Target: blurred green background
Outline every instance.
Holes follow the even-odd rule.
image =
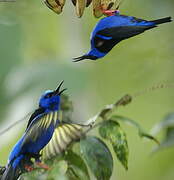
[[[92,29],[98,20],[93,17],[91,7],[86,10],[82,18],[78,19],[75,15],[74,9],[71,3],[67,1],[62,15],[57,15],[47,8],[42,1],[30,0],[17,0],[17,2],[12,2],[0,3],[0,55],[1,59],[0,72],[0,131],[13,122],[20,119],[37,107],[37,101],[42,92],[48,89],[54,89],[61,80],[65,80],[64,86],[68,88],[67,92],[74,104],[74,110],[73,117],[74,121],[85,121],[89,118],[97,113],[104,105],[112,103],[127,93],[131,94],[145,89],[161,82],[169,81],[174,83],[174,74],[173,70],[174,66],[174,23],[162,25],[158,28],[154,29],[136,37],[125,41],[119,44],[105,57],[97,61],[84,61],[77,63],[72,63],[72,57],[76,57],[81,55],[88,51],[90,44],[89,37]],[[118,179],[123,180],[174,180],[174,148],[164,150],[153,155],[151,153],[154,143],[139,138],[135,129],[129,126],[123,125],[124,129],[127,133],[130,151],[129,164],[129,170],[126,172],[118,161],[115,160],[115,167],[112,180]],[[118,114],[126,116],[139,122],[145,129],[150,130],[154,124],[161,120],[168,113],[174,111],[174,91],[171,87],[170,89],[162,89],[146,94],[137,98],[128,106],[119,109]],[[164,0],[127,0],[122,4],[121,11],[124,14],[131,15],[149,20],[168,16],[174,17],[174,0]],[[25,122],[9,131],[0,138],[0,164],[5,165],[10,150],[25,128]]]

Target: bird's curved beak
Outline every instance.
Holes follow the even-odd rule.
[[[68,89],[65,88],[60,91],[60,89],[64,81],[62,80],[58,87],[57,88],[54,92],[54,95],[60,95],[66,90]]]
[[[90,55],[85,55],[75,58],[73,58],[73,62],[77,62],[87,59],[92,60],[96,60],[98,57]]]

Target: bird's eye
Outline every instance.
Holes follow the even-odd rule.
[[[50,98],[51,97],[51,93],[50,93],[46,95],[45,94],[45,98]]]

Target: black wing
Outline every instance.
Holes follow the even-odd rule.
[[[28,146],[30,146],[30,150],[33,149],[32,151],[35,151],[39,149],[42,149],[44,144],[45,138],[44,140],[45,134],[43,138],[43,134],[46,133],[50,133],[50,131],[48,132],[47,130],[50,128],[51,124],[53,129],[57,123],[58,119],[58,111],[54,111],[56,112],[51,112],[47,114],[43,114],[34,119],[34,121],[32,121],[27,129],[25,134],[23,138],[23,143],[22,141],[21,149],[23,148],[28,150]],[[48,143],[47,141],[46,143]]]
[[[139,34],[142,33],[147,30],[156,27],[153,25],[154,26],[150,25],[152,26],[122,26],[110,28],[106,28],[98,32],[96,35],[98,34],[99,35],[111,37],[116,40],[118,41],[118,40],[120,41],[131,37]]]
[[[134,36],[142,33],[146,30],[150,29],[156,26],[118,26],[120,27],[106,28],[98,32],[97,33],[94,38],[94,44],[95,48],[96,48],[101,52],[106,53],[110,51],[116,44],[123,40]],[[109,39],[107,40],[108,37],[110,37],[113,39]],[[102,38],[102,36],[105,37],[107,38]]]
[[[31,116],[28,122],[27,126],[26,130],[27,129],[33,120],[35,118],[39,115],[44,113],[44,109],[40,107],[39,108],[35,110],[33,114]]]
[[[108,53],[116,44],[120,42],[120,40],[116,39],[118,40],[114,39],[112,39],[108,40],[101,38],[103,37],[98,37],[97,34],[94,38],[94,47],[98,50],[103,53]]]

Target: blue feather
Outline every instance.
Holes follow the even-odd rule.
[[[35,158],[36,161],[39,160],[40,155],[40,151],[46,146],[52,137],[53,133],[59,122],[58,117],[58,113],[60,105],[60,95],[65,89],[61,91],[59,91],[61,84],[62,86],[63,80],[55,91],[46,91],[41,97],[39,101],[39,107],[32,115],[29,120],[26,131],[25,130],[24,134],[19,140],[13,148],[9,156],[9,158],[7,166],[8,167],[4,174],[2,178],[2,180],[15,180],[18,178],[19,174],[17,170],[19,170],[20,171],[21,166],[26,164],[31,164],[31,157]],[[10,175],[11,171],[13,171],[13,175]]]
[[[135,19],[136,18],[132,16],[116,15],[114,16],[112,16],[106,17],[100,20],[95,27],[91,35],[91,39],[92,38],[96,35],[97,32],[106,28],[109,28],[123,26],[153,26],[156,24],[153,22],[143,20],[141,21],[140,22]]]
[[[13,161],[12,166],[14,169],[16,168],[24,157],[24,155],[21,155],[19,156]]]
[[[39,106],[45,108],[45,112],[50,113],[48,112],[55,111],[59,110],[60,96],[53,96],[48,98],[44,98],[47,97],[48,94],[53,93],[53,91],[47,90],[41,97],[39,102]]]
[[[21,159],[25,157],[20,155],[29,154],[34,154],[34,155],[39,153],[42,148],[49,142],[53,134],[55,128],[57,124],[58,123],[53,124],[52,122],[48,128],[43,128],[43,129],[40,133],[40,137],[35,140],[31,139],[25,143],[25,139],[28,134],[29,130],[32,129],[32,128],[36,122],[40,120],[45,114],[41,115],[40,115],[34,119],[22,137],[16,144],[13,149],[11,153],[10,154],[8,162],[12,162],[14,168],[19,164]]]
[[[97,34],[96,36],[102,39],[107,40],[111,40],[112,38],[113,37],[102,36],[104,35]]]
[[[88,56],[95,56],[99,58],[105,56],[106,54],[107,53],[103,53],[98,50],[94,47],[95,48],[93,48],[85,55]]]
[[[90,37],[91,43],[91,49],[89,52],[82,56],[73,59],[76,62],[86,59],[96,60],[96,59],[104,57],[113,47],[121,41],[137,35],[142,33],[145,31],[153,28],[160,24],[164,23],[171,22],[171,17],[164,18],[156,20],[150,21],[145,20],[136,18],[137,17],[121,15],[118,13],[114,14],[116,15],[109,16],[101,19],[94,28],[92,32]]]

